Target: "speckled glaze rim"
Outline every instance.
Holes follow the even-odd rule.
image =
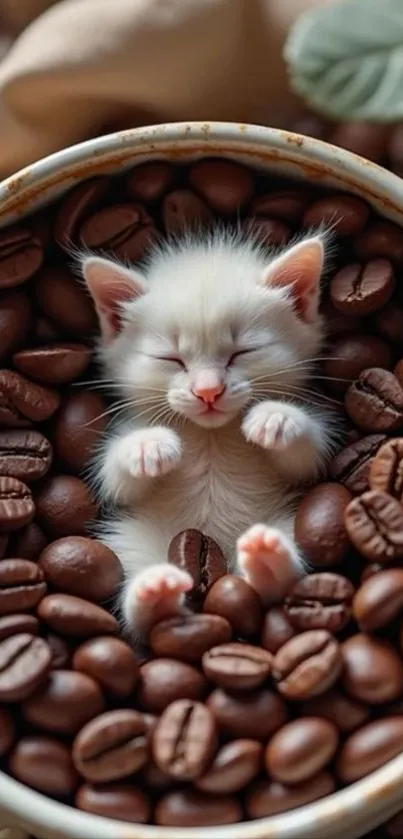
[[[259,126],[215,122],[167,124],[120,132],[85,142],[56,153],[26,168],[0,184],[0,226],[19,220],[86,177],[122,171],[143,160],[163,158],[179,161],[205,156],[227,156],[281,175],[293,176],[312,183],[336,187],[363,197],[382,215],[403,224],[403,181],[381,168],[350,153],[311,138]],[[320,801],[285,814],[252,822],[213,828],[165,828],[131,824],[90,815],[58,803],[25,787],[4,773],[0,773],[0,822],[26,828],[42,839],[69,837],[76,839],[355,839],[377,826],[403,808],[403,753],[386,765],[357,783]]]

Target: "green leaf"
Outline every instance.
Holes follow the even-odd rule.
[[[314,109],[334,119],[391,123],[403,120],[403,0],[342,0],[329,6],[314,9],[302,15],[294,25],[289,34],[284,53],[289,69],[291,85]]]

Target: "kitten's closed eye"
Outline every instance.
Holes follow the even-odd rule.
[[[179,357],[171,356],[154,356],[156,359],[170,363],[174,363],[180,367],[181,369],[185,370],[187,369],[186,365],[183,360]]]
[[[235,360],[239,357],[243,356],[252,352],[257,349],[256,347],[252,347],[246,349],[238,350],[232,353],[227,363],[227,367],[231,366]]]

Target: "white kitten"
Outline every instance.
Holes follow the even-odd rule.
[[[330,447],[329,416],[305,400],[304,388],[323,339],[322,323],[318,313],[319,288],[324,258],[323,234],[307,238],[274,258],[254,241],[219,229],[209,236],[191,237],[155,249],[142,272],[96,256],[82,256],[82,272],[97,309],[102,333],[101,355],[108,375],[124,399],[125,419],[114,429],[97,461],[96,475],[102,499],[112,503],[115,515],[103,524],[101,537],[120,557],[127,577],[122,599],[123,617],[136,634],[143,632],[152,621],[183,608],[184,593],[193,586],[189,575],[166,562],[168,544],[183,528],[197,528],[216,539],[227,556],[230,570],[244,575],[268,603],[280,598],[304,566],[293,539],[296,486],[319,475]]]

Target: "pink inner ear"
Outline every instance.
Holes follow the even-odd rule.
[[[122,303],[136,299],[144,290],[140,278],[135,274],[107,260],[95,258],[89,258],[83,264],[83,274],[92,297],[99,317],[102,334],[109,339],[113,338],[118,332],[121,326],[122,312],[120,307]]]
[[[288,288],[294,300],[296,311],[302,317],[309,320],[312,310],[318,299],[319,287],[323,267],[324,255],[323,245],[320,239],[315,238],[298,244],[271,265],[265,278],[268,286],[277,287],[283,287]]]

